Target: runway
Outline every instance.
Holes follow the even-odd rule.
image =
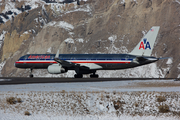
[[[114,81],[128,81],[143,80],[143,81],[146,80],[171,80],[180,81],[180,79],[174,78],[165,78],[167,79],[163,78],[40,78],[36,77],[36,78],[18,77],[1,77],[0,80],[0,85],[5,85],[22,84],[26,84],[43,83],[64,83],[81,82],[97,82]]]

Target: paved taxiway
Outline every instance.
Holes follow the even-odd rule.
[[[1,77],[0,80],[0,85],[4,85],[21,84],[25,84],[42,83],[61,83],[78,82],[96,82],[113,81],[124,81],[141,80],[180,80],[180,79],[174,78],[167,78],[169,79],[161,78],[163,79],[159,78],[33,78],[17,77]]]

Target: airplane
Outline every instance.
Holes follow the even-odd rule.
[[[28,54],[23,56],[19,58],[19,60],[15,62],[15,67],[20,68],[27,69],[27,68],[31,70],[29,77],[33,77],[32,70],[35,69],[47,69],[50,74],[58,74],[65,73],[69,70],[75,70],[76,74],[75,73],[74,78],[83,78],[84,73],[85,74],[90,74],[90,78],[98,78],[98,74],[96,74],[97,69],[98,70],[116,70],[123,69],[132,68],[152,63],[157,61],[161,59],[168,59],[166,58],[158,58],[151,56],[151,55],[158,32],[160,28],[159,26],[153,26],[132,51],[128,54],[59,54],[59,49],[56,54]]]

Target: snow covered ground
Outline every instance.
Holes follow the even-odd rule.
[[[33,119],[58,119],[65,120],[69,119],[80,120],[120,120],[137,120],[141,119],[146,120],[164,120],[162,119],[171,120],[178,120],[180,115],[180,81],[168,80],[151,80],[143,81],[140,80],[136,81],[124,81],[102,82],[73,83],[62,83],[34,84],[12,85],[0,85],[0,120],[5,119],[24,119],[28,120]],[[21,98],[22,103],[8,104],[6,100],[10,97]],[[162,106],[166,104],[169,108],[169,111],[166,113],[161,113],[158,106]],[[29,111],[31,115],[29,116],[24,115],[24,111]],[[157,99],[163,97],[166,99],[162,101],[158,101]]]

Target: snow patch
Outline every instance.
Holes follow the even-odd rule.
[[[75,39],[70,38],[66,38],[68,39],[64,40],[64,42],[69,43],[74,43],[75,41],[81,43],[85,42],[84,41],[82,38],[78,38],[74,40]]]
[[[169,58],[166,63],[167,64],[169,65],[173,63],[173,59],[171,58]]]
[[[180,1],[179,0],[175,0],[175,3],[176,1],[179,5],[180,3]]]
[[[51,51],[52,47],[51,47],[49,48],[48,48],[47,52],[50,53],[51,53]]]
[[[138,77],[142,78],[140,77],[145,78],[162,78],[165,76],[161,73],[163,72],[158,68],[156,63],[151,63],[151,64],[138,67],[129,69],[121,70],[110,70],[102,71],[104,70],[97,71],[97,75],[98,73],[100,77],[105,78],[112,78],[110,77],[117,78],[121,77],[124,78],[138,78]]]
[[[5,35],[7,32],[3,30],[1,35],[0,36],[0,49],[5,38]]]
[[[53,21],[51,22],[50,22],[46,25],[43,27],[45,28],[49,26],[56,27],[64,28],[65,30],[70,31],[74,29],[74,26],[64,21],[61,21],[57,22]]]
[[[179,72],[180,72],[180,62],[178,66],[177,65],[178,71]],[[178,76],[178,78],[180,78],[180,74]]]
[[[102,115],[104,116],[96,115],[92,115],[94,116],[90,115],[85,116],[75,115],[71,116],[67,115],[63,114],[65,115],[57,115],[59,114],[53,115],[54,114],[50,115],[45,114],[41,113],[43,114],[37,114],[29,116],[21,115],[23,114],[11,113],[4,113],[4,111],[0,110],[0,115],[2,120],[24,120],[22,119],[27,120],[37,119],[40,120],[59,120],[60,117],[61,119],[62,120],[177,120],[179,119],[175,117],[159,116],[160,117],[152,116],[140,116],[136,115],[138,116],[123,115],[119,116],[120,117],[113,115]]]
[[[26,31],[22,34],[30,34],[28,33],[30,32]]]
[[[109,37],[108,40],[110,40],[111,43],[110,47],[106,47],[106,48],[108,51],[108,53],[128,53],[128,49],[124,46],[120,46],[118,49],[115,45],[115,43],[117,39],[117,35],[113,35]],[[123,38],[121,39],[124,39],[124,35]]]
[[[5,37],[5,35],[7,32],[3,30],[2,34],[0,36],[0,41],[3,41]]]
[[[66,38],[68,39],[64,40],[64,42],[69,43],[74,43],[74,40],[71,38]]]
[[[130,1],[136,1],[134,2],[138,3],[137,0],[132,0]]]
[[[2,77],[1,72],[6,62],[5,60],[4,62],[0,63],[0,77]]]
[[[15,2],[13,2],[10,0],[5,0],[5,7],[3,11],[1,12],[4,13],[11,10],[13,12],[19,14],[23,12],[19,10],[16,8]],[[44,5],[46,3],[44,1],[40,0],[18,0],[18,2],[24,2],[24,5],[30,5],[31,9],[35,9],[35,8],[39,7],[39,3],[40,5]],[[6,15],[10,18],[8,19],[4,19],[6,18],[2,17],[4,22],[6,22],[12,19],[14,17],[12,16],[16,16],[13,14],[11,15]],[[28,11],[27,9],[26,12]]]
[[[63,28],[67,30],[68,31],[75,29],[74,28],[74,26],[64,21],[59,21],[57,25],[57,27]]]
[[[69,32],[68,34],[71,36],[75,35],[74,34],[74,32]]]
[[[90,6],[90,5],[86,5],[80,8],[75,9],[70,11],[65,12],[64,14],[66,14],[79,11],[85,12],[89,12],[89,14],[92,14],[90,13],[92,10]]]
[[[111,42],[115,42],[116,38],[117,40],[117,35],[113,35],[108,38]]]
[[[81,38],[79,38],[77,39],[75,40],[82,43],[85,41]]]
[[[143,36],[145,36],[147,32],[146,30],[144,31],[142,31]]]
[[[125,2],[125,0],[122,0],[121,3],[122,4],[126,3]]]
[[[147,83],[152,84],[172,84],[175,82],[172,80],[152,80],[142,81],[138,80],[136,81],[124,81],[102,82],[96,82],[64,83],[47,83],[37,84],[15,85],[0,85],[0,100],[2,101],[0,105],[0,115],[3,120],[9,119],[28,120],[36,119],[41,120],[57,120],[61,117],[61,120],[120,120],[171,120],[179,120],[178,115],[174,115],[173,111],[178,113],[180,109],[180,101],[179,103],[180,95],[180,89],[178,86],[177,88],[164,86],[165,87],[147,87]],[[10,97],[20,98],[24,101],[21,103],[17,103],[13,105],[6,104],[6,98]],[[171,112],[165,113],[160,113],[158,107],[159,106],[164,104],[168,105]],[[157,96],[166,96],[166,101],[162,102],[161,103],[157,102]],[[121,102],[119,109],[115,110],[115,104],[117,101]],[[23,112],[27,110],[32,114],[29,116],[25,116]],[[146,84],[142,89],[135,85],[140,85],[142,84]],[[144,116],[138,116],[138,114],[142,115]]]

